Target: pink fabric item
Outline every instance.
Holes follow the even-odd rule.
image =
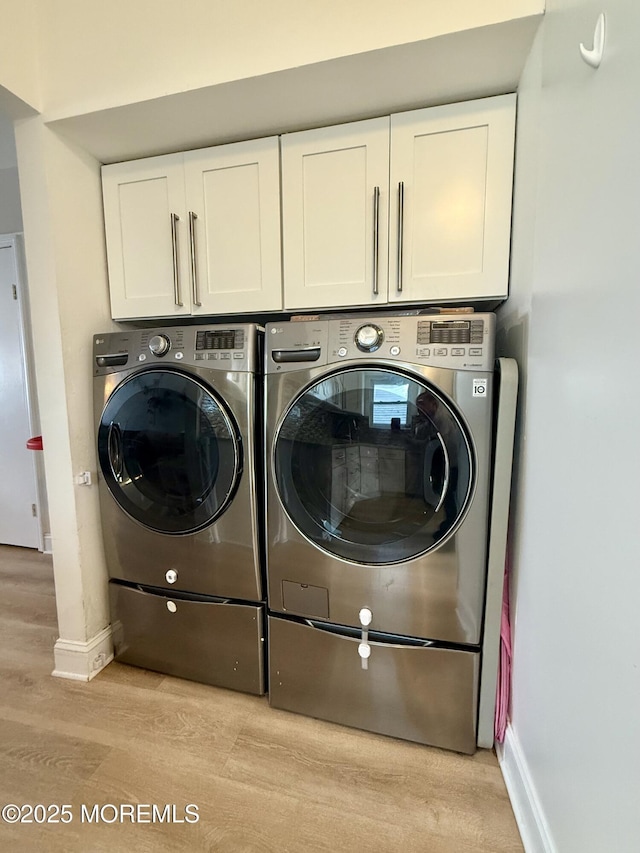
[[[509,604],[509,562],[507,558],[504,578],[500,636],[500,649],[494,730],[495,738],[499,743],[503,743],[508,718],[511,684],[511,638]]]

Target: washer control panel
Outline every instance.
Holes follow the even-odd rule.
[[[266,325],[266,373],[335,363],[357,360],[370,360],[402,362],[448,369],[491,372],[494,368],[495,348],[495,315],[491,313],[445,314],[423,315],[384,315],[364,317],[353,315],[328,319],[314,318]]]
[[[249,372],[257,372],[259,361],[259,344],[263,330],[252,323],[229,326],[185,326],[115,332],[93,335],[94,377],[130,368],[144,368],[154,365],[196,366],[208,369]]]

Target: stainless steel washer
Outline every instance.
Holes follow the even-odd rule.
[[[270,700],[273,705],[401,737],[468,752],[475,750],[479,662],[486,577],[487,529],[490,485],[495,315],[471,314],[355,317],[268,324],[266,334],[267,565],[270,637]]]
[[[221,326],[191,326],[127,331],[94,336],[94,396],[103,538],[111,585],[112,613],[116,656],[123,661],[254,693],[264,693],[263,650],[264,641],[263,584],[261,575],[259,513],[256,497],[256,378],[262,332],[253,324]]]

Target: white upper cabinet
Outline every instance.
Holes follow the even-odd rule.
[[[282,308],[280,235],[280,192],[278,138],[274,137],[184,153],[186,195],[191,229],[190,245],[193,249],[193,265],[190,278],[192,286],[192,314],[209,314],[278,310]]]
[[[387,301],[387,265],[389,154],[389,118],[377,119],[285,135],[281,140],[283,224],[283,269],[285,285],[285,310],[383,303]]]
[[[103,191],[112,312],[113,319],[160,318],[324,309],[404,303],[442,303],[507,298],[508,289],[516,95],[506,95],[289,134],[103,167]]]
[[[103,191],[112,313],[114,319],[236,313],[282,309],[280,242],[279,170],[278,141],[275,137],[102,167]]]
[[[175,154],[103,167],[102,173],[106,236],[112,315],[116,319],[159,316],[166,317],[190,314],[188,286],[188,254],[178,242],[185,226],[185,204],[182,154]]]
[[[288,135],[282,138],[283,258],[285,308],[290,310],[382,304],[390,302],[437,302],[507,297],[508,281],[515,116],[515,94],[398,114],[388,117]]]
[[[515,121],[515,94],[500,97],[391,115],[389,282],[389,301],[423,301],[468,300],[508,296],[508,283]]]

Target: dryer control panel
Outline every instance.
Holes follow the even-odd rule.
[[[213,370],[257,372],[259,361],[259,344],[263,330],[254,324],[235,324],[222,326],[186,326],[113,332],[94,335],[94,377],[126,369],[143,368],[154,365],[190,366]]]
[[[370,360],[400,362],[448,369],[489,372],[493,370],[495,354],[495,315],[491,313],[465,314],[394,315],[346,316],[331,319],[313,318],[282,323],[269,323],[266,328],[266,373],[290,370],[354,360]]]

